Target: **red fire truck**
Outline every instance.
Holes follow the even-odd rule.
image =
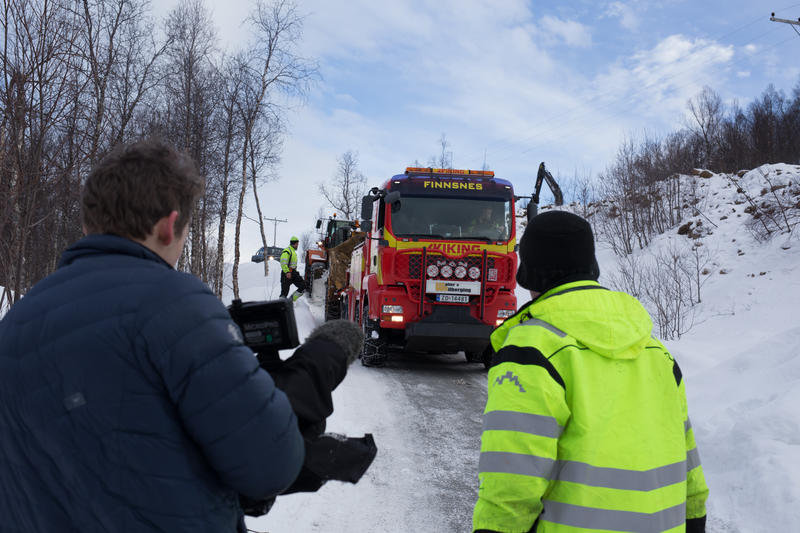
[[[495,177],[492,171],[483,171],[408,167],[404,174],[396,175],[363,198],[361,228],[367,238],[352,251],[347,285],[337,296],[342,316],[362,324],[366,339],[362,362],[367,365],[383,364],[389,351],[440,353],[465,352],[468,361],[489,363],[489,332],[516,311],[515,278],[517,268],[514,191],[510,182]]]

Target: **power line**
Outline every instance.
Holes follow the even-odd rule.
[[[666,82],[695,71],[700,67],[711,64],[717,61],[716,56],[699,62],[692,62],[688,67],[666,75],[661,76],[631,92],[627,92],[625,96],[628,100],[654,88],[666,85]],[[603,99],[607,96],[617,95],[619,90],[601,94],[582,106],[577,106],[559,116],[553,117],[560,119],[559,123],[562,127],[575,121],[584,119],[584,111],[589,108],[588,104]],[[599,111],[618,104],[620,99],[616,98],[611,100],[604,104],[592,107],[592,111]],[[515,153],[502,158],[499,162],[505,161],[520,153],[524,154],[532,151],[534,146],[519,152],[515,149]],[[540,130],[520,142],[530,141],[541,137],[545,132]],[[630,107],[609,115],[612,117],[630,111]],[[754,42],[771,33],[768,31],[749,41]],[[761,53],[770,50],[777,45],[774,45],[764,49]],[[682,57],[677,59],[675,63],[686,58]],[[548,138],[549,142],[554,138]]]
[[[575,129],[568,129],[567,131],[558,136],[549,138],[547,142],[556,143],[574,134]],[[793,39],[793,37],[789,37],[770,46],[762,51],[758,54],[762,54],[780,46]],[[625,113],[629,112],[629,109],[623,109],[608,116],[609,119]],[[523,154],[531,151],[535,148],[529,148],[519,152]],[[511,155],[501,160],[502,161],[506,161],[515,155]]]
[[[591,104],[601,99],[606,96],[612,96],[618,92],[617,89],[622,89],[622,86],[617,88],[613,88],[597,95],[580,106],[577,106],[567,111],[567,113],[578,110],[583,107],[587,107]],[[712,40],[715,41],[721,41],[756,23],[763,19],[759,16],[739,27]],[[556,119],[562,117],[565,113],[558,112],[541,120],[533,127],[537,128],[551,122]],[[519,140],[513,141],[514,145],[528,141],[538,134],[538,132]],[[498,141],[487,146],[490,147],[498,144],[512,146],[512,141]],[[690,52],[676,58],[675,63],[687,57]],[[755,39],[758,39],[770,32],[766,32]],[[669,77],[664,77],[663,82],[671,78]],[[510,147],[513,151],[516,148]]]
[[[582,112],[596,102],[611,98],[608,103],[590,108],[596,110],[604,109],[619,103],[619,98],[614,98],[626,87],[620,86],[599,94],[589,100],[562,113],[558,113],[542,120],[533,129],[539,130],[539,126],[548,125],[557,119],[563,124],[564,120],[571,121],[575,114],[582,117]],[[663,75],[631,92],[626,93],[627,99],[636,96],[655,87],[660,86],[677,77],[695,70],[699,67],[715,62],[716,58],[697,63],[692,63],[688,68],[669,74]],[[545,132],[538,131],[519,141],[515,142],[517,145],[541,136]],[[773,32],[767,31],[754,38],[746,39],[750,43],[755,42]],[[677,64],[690,57],[691,51],[675,59],[672,63]],[[738,43],[732,43],[733,46],[738,46]],[[504,162],[508,157],[499,160]]]
[[[500,162],[505,161],[518,154],[518,146],[541,136],[544,132],[540,131],[540,127],[548,125],[556,120],[573,115],[582,111],[600,100],[616,95],[623,87],[613,88],[598,94],[589,100],[566,111],[553,114],[540,120],[530,129],[533,133],[521,139],[512,141],[507,140],[490,143],[487,147],[500,145],[498,152],[511,151],[511,155],[498,160]],[[706,64],[713,62],[713,59],[694,65],[690,68],[673,74],[661,77],[647,85],[627,95],[629,97],[635,96],[645,91]],[[713,42],[722,41],[762,20],[761,15],[742,25],[713,39]],[[752,43],[771,33],[767,31],[754,38],[745,38]],[[692,52],[688,51],[673,62],[677,63],[689,56]],[[596,109],[602,109],[614,105],[618,101],[612,101]],[[800,2],[780,9],[785,10],[800,6]],[[530,148],[520,153],[526,153],[534,149]],[[730,43],[734,46],[738,46],[738,43]],[[772,46],[767,49],[775,48]]]

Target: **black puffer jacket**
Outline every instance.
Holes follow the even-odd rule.
[[[304,459],[304,446],[290,404],[241,339],[241,334],[218,299],[195,277],[175,271],[148,248],[110,234],[85,237],[64,253],[59,269],[29,292],[0,323],[0,531],[29,532],[231,532],[245,529],[236,493],[259,499],[280,492],[296,478]]]

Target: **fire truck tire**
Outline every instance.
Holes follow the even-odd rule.
[[[384,365],[387,358],[387,349],[385,339],[380,338],[380,333],[373,321],[368,318],[368,303],[365,302],[362,312],[362,329],[364,333],[364,345],[362,350],[361,359],[362,365],[367,367],[374,366],[378,367]],[[377,332],[379,335],[372,335]]]

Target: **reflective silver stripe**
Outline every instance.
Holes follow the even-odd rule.
[[[558,461],[558,470],[556,476],[557,480],[572,482],[590,486],[624,490],[649,491],[682,482],[686,479],[686,460],[648,470],[642,471],[592,466],[586,463],[570,461]]]
[[[558,524],[595,530],[623,531],[628,532],[633,531],[641,533],[656,533],[680,526],[685,523],[686,517],[685,502],[655,513],[645,513],[594,508],[575,505],[547,500],[543,500],[544,510],[540,517],[541,520]]]
[[[507,473],[538,477],[550,479],[555,464],[555,460],[533,455],[522,454],[507,452],[497,452],[488,451],[481,452],[479,462],[479,472]]]
[[[687,418],[684,424],[685,428],[685,432],[688,432],[692,427],[690,420],[690,419]]]
[[[539,326],[547,329],[558,336],[562,338],[568,336],[565,332],[546,322],[539,319],[532,318],[532,319],[519,323],[511,329],[522,326]]]
[[[687,452],[686,468],[687,472],[692,470],[697,467],[701,464],[699,453],[696,447]]]
[[[483,431],[492,430],[500,430],[521,432],[541,436],[552,438],[558,438],[563,431],[563,427],[559,425],[555,418],[547,416],[511,411],[498,411],[485,412],[483,420]]]

